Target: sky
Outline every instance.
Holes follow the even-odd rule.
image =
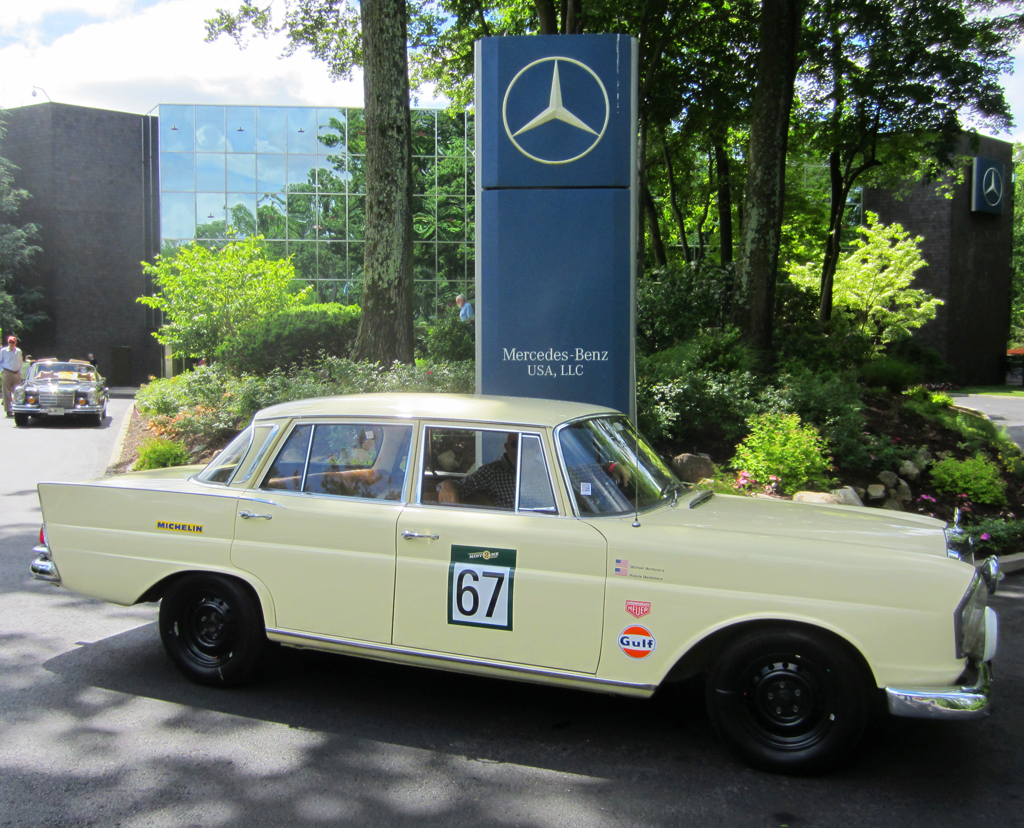
[[[145,114],[161,103],[192,103],[273,105],[352,106],[362,105],[362,78],[357,74],[352,81],[331,81],[323,64],[302,52],[282,60],[283,40],[254,40],[242,51],[229,38],[206,44],[204,20],[215,16],[218,8],[236,9],[241,0],[3,0],[0,12],[0,109],[49,101]],[[1015,52],[1016,75],[1004,77],[1004,84],[1016,125],[1011,133],[996,134],[1005,140],[1024,141],[1024,43]]]

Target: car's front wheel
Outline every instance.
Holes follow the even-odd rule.
[[[177,667],[186,677],[200,684],[225,687],[242,683],[254,672],[267,645],[264,621],[258,601],[247,586],[238,580],[217,574],[199,573],[185,576],[172,583],[163,595],[159,615],[160,634],[165,649]]]
[[[706,691],[708,713],[717,732],[730,749],[752,765],[770,771],[788,773],[813,773],[828,770],[846,757],[861,739],[870,711],[870,686],[863,666],[847,647],[821,633],[799,628],[774,628],[743,633],[722,652],[709,673]]]

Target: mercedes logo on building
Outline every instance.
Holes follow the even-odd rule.
[[[982,182],[982,193],[986,203],[992,207],[998,206],[1002,198],[1003,188],[1003,178],[999,171],[994,167],[990,167],[985,171]]]
[[[606,88],[596,73],[587,65],[577,60],[562,56],[552,56],[539,59],[524,66],[513,78],[506,89],[502,106],[502,117],[507,136],[520,153],[539,163],[555,165],[572,163],[584,157],[600,143],[606,131],[610,115],[610,106]],[[570,157],[539,157],[537,148],[532,152],[523,147],[518,138],[535,130],[540,130],[553,122],[560,122],[593,138],[581,153],[578,145],[569,150]],[[559,69],[560,63],[568,64],[582,69],[598,90],[603,104],[603,118],[588,112],[582,118],[574,100],[563,101],[562,86]],[[529,85],[532,90],[543,84],[549,85],[548,105],[523,123],[509,124],[509,101],[517,84]],[[550,63],[550,76],[547,72]]]

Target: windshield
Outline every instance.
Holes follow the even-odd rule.
[[[619,515],[648,509],[659,504],[683,486],[656,453],[644,440],[625,416],[615,415],[571,423],[558,429],[558,443],[572,492],[581,515]]]
[[[48,362],[44,363],[34,363],[30,368],[27,380],[37,380],[92,381],[96,380],[95,368],[89,364],[64,362]]]

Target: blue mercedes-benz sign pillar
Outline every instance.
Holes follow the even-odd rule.
[[[552,398],[606,405],[635,415],[636,155],[636,40],[618,35],[488,37],[476,43],[476,240],[477,384],[478,393]]]

